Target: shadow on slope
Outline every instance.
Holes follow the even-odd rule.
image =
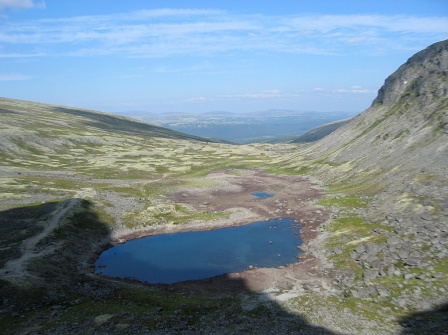
[[[433,335],[438,334],[442,335],[444,334],[448,334],[448,303],[428,311],[424,311],[415,313],[401,319],[400,324],[405,328],[401,334],[418,334],[425,335],[423,334]]]
[[[22,207],[10,209],[0,212],[0,236],[2,236],[1,240],[0,257],[0,266],[3,267],[8,260],[20,257],[21,254],[20,245],[22,241],[42,231],[44,226],[40,222],[46,219],[50,213],[56,209],[58,202],[51,202],[34,206]]]
[[[4,274],[0,280],[1,307],[0,312],[0,329],[10,334],[41,332],[48,334],[76,334],[94,331],[99,334],[114,333],[126,323],[124,334],[169,334],[175,332],[186,334],[195,334],[202,331],[228,334],[230,328],[237,332],[272,334],[287,333],[332,335],[330,331],[310,324],[305,318],[288,313],[275,303],[256,305],[253,309],[242,308],[239,293],[252,293],[243,280],[236,280],[223,276],[198,282],[192,282],[181,285],[147,285],[137,282],[104,278],[92,274],[92,263],[101,243],[111,239],[109,225],[102,221],[89,201],[78,199],[78,206],[63,217],[56,229],[39,241],[32,252],[38,253],[46,248],[56,246],[55,251],[29,260],[22,276]],[[0,212],[0,221],[3,234],[0,247],[6,249],[11,248],[14,252],[0,254],[2,263],[22,257],[24,251],[20,243],[42,231],[43,224],[71,200],[9,209]],[[106,321],[98,322],[99,318],[107,314]],[[252,295],[258,299],[259,295]]]
[[[78,199],[71,199],[65,201],[14,208],[0,212],[0,231],[2,232],[0,262],[4,266],[1,270],[0,287],[0,292],[9,307],[14,306],[15,308],[26,307],[30,304],[52,303],[77,294],[73,290],[73,285],[86,276],[88,258],[93,254],[96,243],[107,237],[110,232],[108,225],[101,221],[89,201]],[[54,230],[50,231],[46,234],[41,234],[59,212],[65,209],[71,200],[77,204],[60,219]],[[23,258],[23,266],[9,266],[8,261],[16,261]],[[42,301],[34,301],[37,292],[43,297]],[[36,235],[40,237],[30,244],[23,243],[32,238],[36,239]]]
[[[9,334],[43,333],[48,334],[72,334],[87,333],[108,334],[118,332],[122,334],[190,334],[207,333],[224,334],[239,333],[262,334],[315,334],[332,335],[337,334],[327,329],[311,324],[304,316],[289,313],[277,303],[260,294],[254,294],[244,280],[221,276],[201,281],[188,282],[171,285],[147,285],[133,281],[116,280],[93,275],[91,265],[101,243],[111,239],[109,225],[96,214],[93,204],[85,200],[77,199],[78,207],[64,217],[56,229],[36,245],[36,249],[41,250],[49,246],[58,246],[54,252],[32,260],[27,264],[28,275],[21,278],[10,278],[6,276],[0,279],[0,294],[2,298],[0,313],[0,329]],[[57,209],[64,206],[67,201],[16,208],[0,212],[1,228],[8,227],[8,235],[2,235],[1,248],[13,247],[17,250],[14,256],[21,256],[20,246],[13,235],[20,235],[24,240],[37,231],[33,226],[51,217]],[[433,334],[440,330],[446,320],[446,305],[442,309],[413,315],[403,321],[407,329],[424,330],[431,329]],[[11,255],[2,257],[2,262],[11,259]],[[25,222],[14,227],[12,222]],[[26,234],[19,233],[27,229],[32,231]]]

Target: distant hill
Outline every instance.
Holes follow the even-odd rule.
[[[199,115],[219,116],[234,116],[235,113],[230,112],[226,111],[211,111],[209,112],[204,112]]]
[[[67,128],[66,135],[77,128],[82,129],[88,129],[92,131],[118,133],[139,135],[150,137],[191,140],[206,142],[207,141],[217,141],[183,133],[131,118],[84,109],[33,102],[4,98],[0,98],[0,107],[1,127],[8,129],[16,129],[8,133],[10,138],[20,134],[20,131],[24,132],[28,131],[30,135],[38,133],[42,135],[44,127],[50,135],[53,131],[60,132]],[[13,127],[19,119],[26,120],[26,123],[30,125],[29,129],[20,129]]]
[[[126,114],[160,126],[201,137],[214,138],[241,144],[254,143],[270,143],[282,141],[302,134],[326,123],[354,116],[352,114],[344,112],[322,113],[311,111],[290,110],[276,109],[263,111],[240,113],[232,113],[221,111],[202,113],[156,113],[130,112]]]
[[[330,134],[347,123],[351,119],[344,119],[342,120],[334,121],[323,125],[316,128],[298,137],[297,137],[290,141],[292,143],[303,143],[314,142],[321,139],[326,136]]]

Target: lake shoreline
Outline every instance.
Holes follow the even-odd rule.
[[[168,196],[171,202],[183,204],[198,210],[224,210],[230,214],[228,218],[224,218],[214,221],[196,221],[182,225],[170,224],[133,230],[127,229],[118,229],[114,230],[109,241],[99,247],[89,261],[89,267],[92,274],[110,279],[121,280],[116,278],[107,277],[95,273],[94,263],[97,259],[100,253],[120,243],[147,236],[170,233],[202,231],[245,225],[258,221],[263,221],[285,217],[291,218],[300,225],[300,235],[303,243],[299,246],[303,253],[298,254],[298,261],[279,268],[255,268],[197,281],[189,281],[172,284],[150,284],[134,280],[122,279],[126,281],[135,282],[158,287],[167,287],[171,289],[216,292],[236,291],[247,290],[260,292],[272,286],[272,280],[280,274],[303,280],[311,276],[315,276],[322,271],[319,260],[311,249],[314,241],[320,237],[320,226],[330,218],[329,211],[321,206],[316,205],[316,201],[325,194],[318,180],[302,176],[272,175],[262,172],[254,171],[242,176],[233,175],[226,171],[219,171],[204,177],[218,183],[219,187],[215,186],[206,188],[181,190]],[[274,197],[267,199],[253,201],[252,193],[258,191],[276,193]],[[291,280],[275,284],[285,289],[291,285]],[[200,207],[204,202],[211,203],[205,208]],[[234,283],[244,281],[244,285]],[[263,187],[259,186],[261,180]]]

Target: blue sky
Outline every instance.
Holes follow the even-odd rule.
[[[132,111],[165,112],[193,112],[224,111],[237,112],[277,109],[313,110],[321,112],[341,111],[359,113],[369,106],[386,78],[412,55],[431,44],[448,38],[448,0],[379,0],[249,1],[194,1],[26,0],[0,0],[0,96],[87,108],[116,113]]]

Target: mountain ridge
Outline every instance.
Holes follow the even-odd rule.
[[[448,41],[443,41],[433,45],[411,57],[407,62],[387,78],[384,85],[380,88],[378,96],[367,110],[355,117],[333,133],[312,145],[309,149],[305,150],[305,154],[312,158],[325,157],[330,162],[337,164],[351,162],[353,174],[362,169],[380,170],[385,169],[386,175],[391,174],[399,168],[407,170],[417,171],[426,167],[442,177],[446,174],[448,144],[446,138],[448,130],[448,76]]]
[[[350,118],[334,121],[323,125],[313,129],[298,137],[294,139],[290,140],[290,143],[305,143],[314,142],[330,134],[349,122]]]

